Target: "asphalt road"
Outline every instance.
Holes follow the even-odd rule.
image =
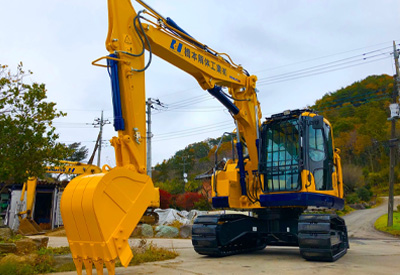
[[[300,257],[298,248],[278,247],[268,247],[264,250],[242,255],[238,255],[221,258],[213,258],[199,255],[194,252],[190,240],[174,239],[150,239],[155,245],[175,249],[180,255],[175,259],[167,261],[143,264],[139,266],[116,269],[116,274],[194,274],[198,275],[207,274],[294,274],[336,274],[400,274],[400,239],[378,232],[373,228],[373,224],[378,217],[387,212],[387,200],[381,206],[369,209],[359,210],[345,216],[350,238],[350,249],[346,255],[334,263],[318,262],[309,262]],[[66,246],[66,238],[57,237],[50,237],[49,246]],[[57,273],[55,274],[72,275],[77,274],[74,272]],[[395,206],[400,203],[400,197],[397,196]],[[132,239],[131,244],[139,241]]]
[[[381,205],[377,207],[369,209],[363,210],[355,211],[345,216],[344,217],[347,226],[348,232],[350,238],[365,239],[382,239],[380,240],[389,239],[394,239],[391,236],[376,230],[374,227],[374,224],[377,219],[388,211],[388,198],[384,197]],[[396,196],[394,202],[394,208],[396,211],[396,207],[400,202],[400,196]]]

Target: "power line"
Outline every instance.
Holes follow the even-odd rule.
[[[170,140],[174,139],[178,139],[191,136],[196,136],[200,134],[206,133],[219,132],[225,132],[228,127],[221,128],[219,127],[218,129],[207,131],[205,131],[194,133],[182,135],[179,135],[166,138],[159,139],[155,140],[155,142],[162,141]],[[232,129],[232,127],[229,128]]]
[[[360,56],[355,60],[339,61],[331,62],[295,71],[277,75],[266,78],[262,78],[257,84],[262,84],[279,82],[284,81],[290,79],[296,79],[302,77],[310,76],[333,71],[347,68],[355,66],[362,65],[381,60],[390,57],[390,52],[386,52],[370,56]],[[388,55],[382,58],[377,58],[383,55]],[[365,61],[369,59],[371,61]]]
[[[332,67],[335,67],[344,65],[369,59],[381,56],[382,55],[388,54],[392,53],[390,51],[388,52],[376,54],[371,56],[366,56],[374,52],[379,52],[381,49],[378,50],[375,50],[370,52],[361,54],[356,56],[349,57],[321,64],[297,70],[287,73],[280,74],[273,76],[262,78],[259,79],[259,82],[266,81],[275,80],[276,78],[287,77],[289,73],[290,75],[294,75],[316,71],[320,69],[328,69]]]
[[[206,94],[203,94],[199,96],[192,97],[185,99],[173,102],[174,103],[167,104],[167,105],[172,107],[179,106],[183,104],[185,104],[186,106],[186,104],[191,102],[194,101],[198,100],[202,98],[206,98],[210,97]]]
[[[317,65],[293,71],[288,73],[262,78],[260,78],[257,84],[259,86],[269,85],[301,78],[318,75],[362,65],[383,60],[389,58],[391,52],[380,52],[391,47],[383,47],[378,49],[369,51],[364,53]],[[207,99],[208,95],[202,95],[171,103],[166,105],[168,109],[163,111],[185,112],[205,112],[208,111],[202,108],[196,109],[192,105],[212,99],[210,98]],[[311,59],[310,61],[354,51],[356,50],[351,50],[342,53],[330,55],[324,57]],[[355,49],[357,50],[367,48],[371,46]],[[386,43],[380,43],[375,45],[381,45]],[[389,55],[384,57],[380,58],[383,55]],[[300,63],[304,63],[308,61],[298,62]],[[371,55],[376,52],[378,54]],[[183,110],[187,108],[187,111]],[[155,114],[162,113],[160,112]]]
[[[210,125],[179,131],[167,133],[162,135],[163,136],[157,136],[156,140],[159,141],[173,139],[184,137],[192,136],[200,134],[208,133],[218,131],[222,131],[222,129],[232,128],[232,122],[221,122],[221,123]]]
[[[170,136],[178,136],[182,134],[184,134],[196,132],[201,132],[205,130],[212,129],[220,127],[222,127],[230,125],[234,126],[232,121],[223,121],[225,122],[221,122],[213,124],[197,127],[183,130],[179,131],[175,131],[166,133],[159,134],[154,137],[157,138],[164,138]]]
[[[318,75],[326,73],[344,69],[349,68],[356,66],[363,65],[382,60],[390,58],[389,56],[387,57],[386,57],[370,61],[360,63],[347,66],[344,66],[336,69],[324,70],[318,72],[312,73],[306,73],[302,75],[295,77],[291,77],[289,76],[285,79],[278,80],[274,81],[266,82],[259,83],[258,86],[261,86],[274,84],[283,82],[297,79],[307,77]]]
[[[393,41],[386,41],[388,42],[384,42],[368,46],[355,49],[342,52],[314,58],[297,62],[279,66],[277,67],[261,70],[254,72],[257,73],[275,70],[285,67],[287,67],[300,64],[307,63],[311,62],[316,60],[325,59],[329,57],[346,54],[346,53],[353,52],[360,50],[382,45],[387,44],[390,42],[390,43]]]
[[[341,55],[348,53],[357,51],[370,48],[387,44],[393,42],[391,41],[385,41],[387,42],[383,42],[372,45],[367,46],[354,49],[337,53],[327,55],[297,62],[279,66],[273,68],[263,69],[256,71],[257,74],[261,72],[271,71],[286,67],[294,66],[295,65],[307,63],[318,60],[325,59],[329,57]],[[161,98],[167,97],[178,94],[185,93],[192,90],[196,90],[199,89],[197,85],[196,87],[189,88],[177,91],[174,91],[170,93],[162,95]],[[371,51],[370,52],[378,51],[382,49],[390,48],[392,46],[388,47],[390,46]]]

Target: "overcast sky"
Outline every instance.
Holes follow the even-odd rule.
[[[259,97],[264,117],[284,110],[302,108],[313,103],[327,92],[332,92],[371,75],[394,74],[392,41],[400,42],[400,1],[392,0],[371,1],[367,0],[294,1],[275,0],[271,1],[259,0],[213,0],[194,1],[174,0],[147,0],[146,2],[165,17],[170,17],[195,38],[219,52],[228,53],[235,62],[244,66],[250,73],[258,76]],[[48,91],[48,99],[57,103],[57,108],[68,113],[67,117],[57,120],[55,124],[60,134],[60,141],[67,143],[80,142],[92,151],[99,131],[90,124],[104,111],[104,116],[112,122],[112,113],[110,81],[106,70],[90,65],[93,60],[107,54],[104,44],[108,28],[106,0],[68,0],[38,0],[34,1],[20,0],[7,1],[1,0],[0,51],[0,64],[7,64],[14,70],[20,61],[34,73],[27,81],[46,83]],[[154,58],[151,66],[146,72],[146,97],[157,98],[169,108],[153,112],[153,165],[171,157],[175,152],[194,142],[198,142],[210,137],[218,137],[225,131],[233,131],[234,125],[228,112],[214,99],[201,89],[192,77],[158,58]],[[102,152],[102,164],[115,165],[113,149],[107,142]],[[115,133],[110,123],[104,127],[103,139],[108,141]],[[136,11],[142,8],[134,3]]]

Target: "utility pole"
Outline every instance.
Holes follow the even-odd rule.
[[[151,117],[151,110],[154,109],[158,109],[153,105],[157,105],[161,107],[165,107],[164,106],[158,99],[147,98],[149,99],[146,101],[147,109],[146,113],[147,115],[147,130],[146,134],[147,146],[147,163],[146,167],[147,171],[147,175],[152,178],[152,146],[151,139],[153,136],[151,129],[151,122],[152,124]]]
[[[100,132],[99,132],[95,145],[94,149],[90,158],[88,162],[88,164],[92,165],[93,163],[94,157],[96,152],[98,148],[100,137],[101,139],[100,135]]]
[[[399,104],[395,102],[397,102],[397,98],[400,94],[399,85],[399,64],[398,59],[399,55],[397,51],[395,41],[393,41],[393,50],[396,70],[396,74],[394,77],[394,88],[392,102],[394,102],[390,105],[391,113],[391,138],[389,143],[390,147],[390,163],[389,186],[388,212],[387,227],[392,227],[393,225],[394,198],[394,168],[396,160],[395,160],[397,148],[397,140],[395,136],[395,131],[396,119],[399,118]]]
[[[183,193],[185,193],[185,186],[188,181],[187,178],[188,174],[187,176],[186,170],[185,168],[188,163],[186,161],[187,158],[188,160],[189,156],[184,156],[182,157],[183,163],[179,164],[182,165],[183,165],[183,182],[184,180],[183,189]]]
[[[96,118],[92,124],[95,128],[99,127],[100,128],[99,135],[97,141],[98,149],[98,153],[97,166],[100,167],[101,154],[102,142],[102,138],[103,126],[106,124],[110,124],[110,121],[106,120],[103,119],[103,109],[101,112],[101,118]]]
[[[151,111],[153,102],[152,101],[149,97],[146,103],[147,107],[146,115],[147,113],[147,131],[146,135],[147,139],[147,175],[150,177],[152,177],[152,172],[151,168],[152,166],[152,162],[151,155],[152,157],[151,144],[152,133],[151,130]]]

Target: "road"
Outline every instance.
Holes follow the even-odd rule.
[[[400,274],[400,239],[378,232],[373,228],[373,224],[378,217],[387,212],[387,199],[380,207],[356,211],[345,216],[350,238],[350,249],[346,255],[334,263],[314,262],[308,262],[301,258],[298,248],[278,247],[268,247],[264,250],[243,255],[238,255],[221,258],[213,258],[199,255],[194,252],[190,240],[178,239],[149,239],[158,246],[175,249],[180,255],[176,259],[160,262],[148,263],[133,267],[115,269],[117,275],[138,274],[191,274],[195,275],[210,274],[292,274],[300,275],[305,274],[386,274]],[[60,237],[50,237],[49,246],[66,246],[66,239]],[[75,272],[56,273],[57,275],[75,275]],[[396,197],[396,205],[400,203],[400,197]],[[132,239],[131,243],[133,244],[139,240]]]
[[[348,232],[350,238],[365,239],[379,239],[383,240],[387,239],[389,240],[394,238],[391,236],[376,230],[374,227],[374,224],[377,219],[388,211],[388,198],[383,196],[383,200],[382,204],[377,207],[369,209],[363,210],[355,211],[345,216],[344,217],[347,226]],[[397,205],[400,204],[400,196],[396,196],[394,202],[395,211]]]

